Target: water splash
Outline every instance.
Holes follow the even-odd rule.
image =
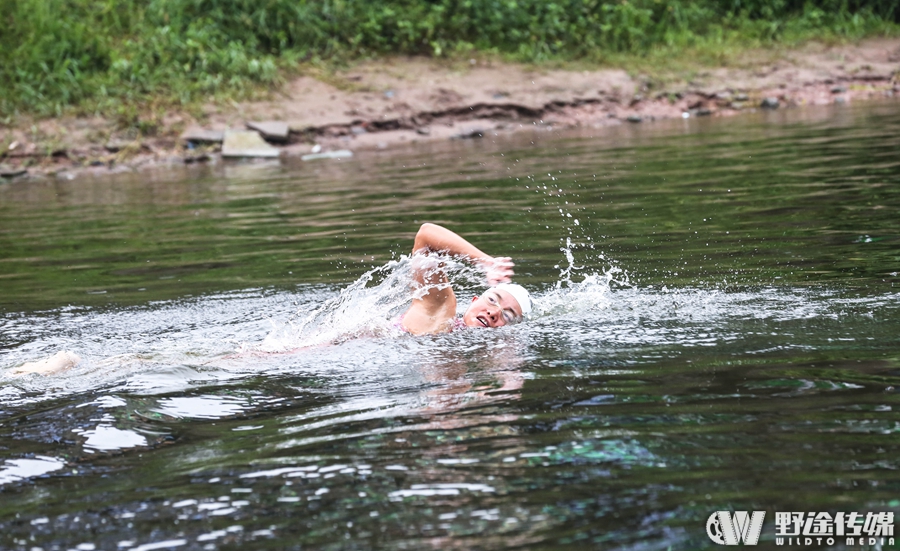
[[[414,257],[402,256],[383,265],[372,268],[338,293],[317,305],[308,305],[286,322],[274,322],[275,327],[261,343],[245,343],[241,352],[286,352],[344,342],[357,338],[395,336],[399,334],[395,323],[413,299],[433,288],[451,284],[457,295],[459,316],[463,314],[468,304],[466,294],[478,294],[486,288],[485,273],[480,269],[446,256]],[[606,303],[611,286],[630,287],[629,277],[623,270],[614,265],[603,268],[592,267],[589,257],[578,259],[576,255],[579,245],[566,236],[565,246],[561,249],[567,265],[560,269],[560,276],[548,292],[532,291],[537,307],[531,318],[568,312],[573,308],[598,307]],[[417,286],[412,279],[413,268],[423,269],[422,262],[431,265],[430,270],[441,269],[450,281],[444,284]]]
[[[307,347],[311,347],[343,341],[351,337],[366,334],[380,334],[387,328],[390,314],[399,308],[409,297],[409,274],[408,261],[391,261],[368,271],[337,294],[319,304],[298,312],[297,316],[277,325],[259,345],[245,344],[242,351],[280,352]]]
[[[554,286],[557,291],[567,288],[573,288],[573,292],[582,293],[589,287],[594,293],[605,294],[611,285],[631,287],[629,274],[598,249],[589,227],[591,223],[591,215],[581,201],[577,173],[565,174],[560,170],[556,175],[549,173],[544,176],[531,175],[526,178],[533,185],[525,185],[524,189],[543,195],[545,204],[554,205],[561,219],[560,230],[565,233],[560,239],[560,250],[564,260],[553,267],[560,271]],[[580,276],[581,282],[575,282]],[[546,225],[547,230],[552,226]]]
[[[878,317],[886,309],[897,309],[897,294],[871,298],[847,296],[830,289],[765,288],[740,291],[717,289],[639,287],[632,284],[629,274],[597,253],[583,241],[564,236],[559,277],[532,291],[535,309],[526,323],[505,328],[489,336],[473,330],[472,334],[403,340],[394,323],[418,290],[411,288],[412,259],[405,256],[371,269],[346,287],[302,286],[289,293],[256,289],[121,309],[100,310],[63,308],[55,312],[4,315],[0,322],[9,342],[22,342],[8,347],[0,356],[0,395],[6,404],[27,403],[106,388],[141,394],[158,394],[214,385],[260,374],[313,373],[328,377],[329,383],[355,385],[383,377],[383,369],[408,369],[410,384],[418,384],[414,357],[488,345],[486,339],[511,335],[525,344],[542,343],[552,347],[584,346],[587,342],[607,355],[658,346],[730,346],[743,341],[746,349],[758,354],[790,346],[797,323],[826,325],[839,322],[847,316]],[[9,377],[9,369],[61,350],[70,348],[85,359],[75,370],[52,377]],[[483,272],[464,263],[440,258],[458,297],[458,314],[463,314],[470,296],[486,289]]]

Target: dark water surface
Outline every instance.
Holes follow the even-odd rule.
[[[775,548],[774,511],[900,511],[900,269],[900,103],[754,114],[730,119],[692,120],[565,134],[551,132],[420,147],[398,155],[364,154],[343,162],[236,164],[90,180],[19,181],[0,184],[0,549],[634,549],[712,549],[705,521],[716,510],[766,510],[760,548]],[[407,301],[408,251],[419,223],[445,223],[490,253],[515,257],[519,278],[537,297],[537,313],[524,325],[419,338],[396,334],[390,322]],[[69,349],[85,360],[59,377],[11,376],[12,367]],[[458,267],[453,276],[463,303],[483,288],[471,271]]]

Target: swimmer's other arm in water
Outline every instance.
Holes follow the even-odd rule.
[[[514,274],[512,260],[508,257],[493,257],[483,252],[465,239],[452,231],[436,224],[424,223],[416,235],[413,250],[413,278],[424,292],[414,297],[411,305],[400,321],[404,329],[413,334],[430,334],[450,331],[458,321],[456,317],[457,299],[441,263],[428,260],[427,255],[434,253],[444,254],[471,262],[486,272],[488,284],[493,286],[480,297],[475,297],[460,322],[469,327],[499,327],[519,320],[531,310],[531,302],[526,289],[509,282]]]

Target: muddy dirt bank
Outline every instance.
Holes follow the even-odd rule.
[[[210,141],[185,139],[200,129],[213,133],[244,128],[253,121],[275,121],[286,124],[290,132],[275,144],[283,157],[340,150],[388,149],[425,140],[472,139],[530,128],[600,127],[625,124],[652,124],[655,120],[678,117],[733,116],[753,109],[781,109],[900,96],[900,39],[878,39],[850,45],[830,46],[812,45],[777,56],[777,60],[746,64],[739,68],[710,67],[682,75],[652,78],[619,69],[575,70],[546,69],[482,60],[452,63],[416,58],[391,59],[365,63],[319,79],[308,76],[297,78],[265,101],[206,106],[201,117],[175,112],[153,122],[150,136],[121,130],[115,121],[98,118],[63,118],[38,121],[21,120],[0,129],[0,173],[4,178],[53,177],[71,178],[83,173],[106,173],[139,170],[148,167],[221,160],[221,147],[214,135]]]

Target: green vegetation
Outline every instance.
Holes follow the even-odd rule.
[[[671,0],[142,0],[0,0],[0,117],[20,113],[51,115],[75,108],[85,112],[125,114],[139,106],[187,104],[211,97],[236,97],[277,85],[283,75],[305,63],[334,63],[383,54],[417,54],[452,57],[480,52],[520,61],[577,60],[604,62],[624,53],[632,56],[671,55],[699,49],[709,51],[726,46],[752,47],[814,39],[851,39],[880,34],[897,34],[900,21],[900,0]]]

